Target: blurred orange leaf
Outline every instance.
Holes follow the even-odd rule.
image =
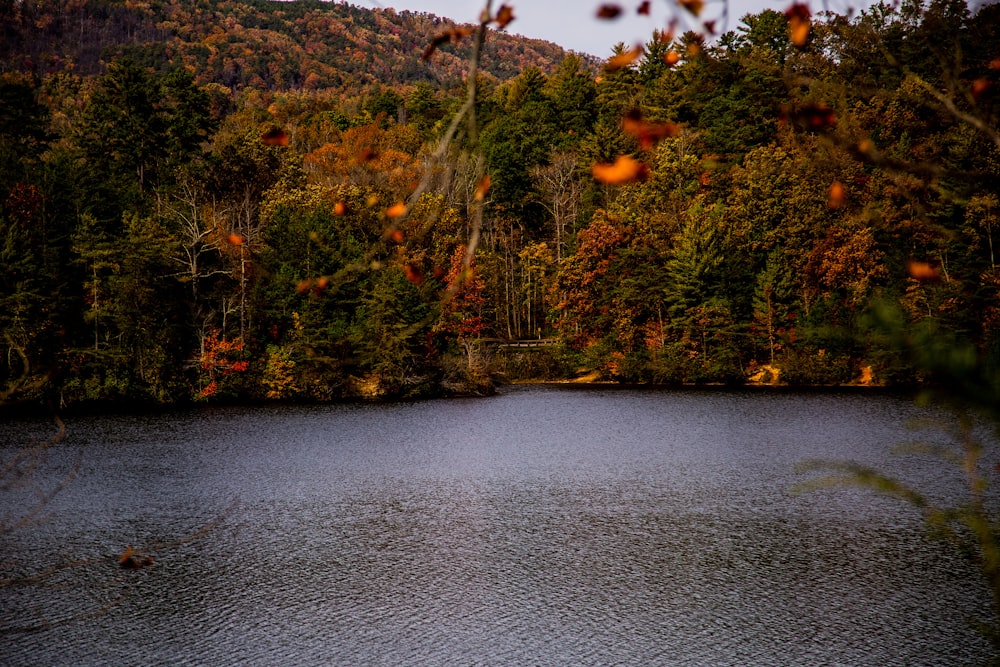
[[[811,12],[808,5],[800,3],[794,3],[786,10],[785,15],[788,21],[790,33],[790,38],[793,45],[799,48],[803,48],[808,41],[810,30],[811,16]]]
[[[386,215],[391,218],[395,219],[400,217],[406,213],[407,208],[404,202],[399,202],[390,207],[386,211]]]
[[[829,190],[828,207],[832,209],[837,209],[843,206],[846,200],[846,193],[843,184],[838,181],[834,181],[831,185]]]
[[[120,557],[119,562],[120,565],[124,565],[127,560],[133,557],[134,553],[133,547],[129,546],[125,550]]]
[[[991,87],[991,83],[988,79],[982,78],[972,81],[971,92],[974,98],[978,98]]]
[[[508,5],[504,4],[499,7],[494,20],[498,29],[503,29],[515,19],[512,8]]]
[[[603,4],[598,7],[596,14],[596,18],[604,20],[612,20],[618,18],[622,13],[622,8],[616,4]]]
[[[681,57],[679,53],[674,50],[670,50],[664,55],[663,59],[666,64],[671,67],[675,65],[680,61]]]
[[[998,58],[993,60],[989,63],[989,67],[992,69],[1000,69],[1000,58]]]
[[[620,155],[614,163],[595,163],[592,168],[592,174],[596,181],[611,185],[617,185],[645,179],[648,174],[648,167],[644,164],[627,155]]]
[[[661,140],[665,138],[678,136],[681,130],[680,126],[674,123],[654,123],[644,120],[639,110],[631,110],[623,117],[622,124],[623,131],[637,138],[641,147],[645,149],[649,149]]]
[[[698,17],[705,6],[703,0],[678,0],[678,4],[683,7],[693,15]]]
[[[642,45],[637,45],[631,49],[615,55],[608,59],[605,68],[608,71],[615,71],[627,67],[637,61],[642,55],[644,51]]]
[[[483,201],[491,185],[491,178],[487,173],[478,181],[474,196],[476,201]]]
[[[916,280],[924,282],[932,282],[940,280],[941,276],[938,267],[930,263],[916,260],[910,260],[907,264],[907,269],[910,277]]]
[[[334,211],[335,215],[340,216],[347,214],[347,208],[346,204],[342,201],[337,201],[334,205]]]
[[[240,234],[232,233],[228,235],[227,239],[230,244],[236,246],[240,246],[244,244],[244,239]]]
[[[137,569],[152,565],[155,559],[149,554],[144,555],[137,552],[129,545],[119,558],[118,565],[124,569]]]
[[[428,60],[439,46],[449,41],[457,43],[463,38],[473,34],[473,29],[468,27],[455,27],[439,34],[432,39],[431,43],[427,46],[422,55],[422,60]]]
[[[396,243],[402,243],[404,239],[404,232],[399,229],[392,229],[389,233],[389,238]]]
[[[289,136],[281,129],[276,127],[269,130],[262,135],[261,140],[263,144],[271,146],[287,146],[289,142]]]

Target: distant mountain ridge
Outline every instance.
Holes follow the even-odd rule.
[[[431,14],[359,7],[347,3],[310,0],[38,0],[33,2],[0,0],[0,71],[32,70],[40,74],[70,69],[83,76],[101,73],[106,63],[123,54],[156,69],[182,64],[194,72],[200,84],[213,82],[235,89],[250,87],[271,91],[295,89],[362,89],[379,85],[404,85],[423,81],[446,86],[460,81],[465,72],[469,43],[447,44],[438,49],[429,61],[421,61],[421,54],[432,38],[455,23]],[[480,65],[485,76],[506,81],[531,65],[550,73],[568,52],[551,42],[491,31]]]

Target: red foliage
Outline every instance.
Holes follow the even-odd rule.
[[[220,340],[217,333],[212,332],[205,340],[204,351],[199,359],[201,368],[210,380],[203,389],[198,393],[198,397],[205,398],[212,396],[219,390],[219,380],[235,373],[242,373],[248,370],[250,362],[237,358],[241,356],[245,346],[243,341],[234,341]]]
[[[474,260],[470,266],[465,266],[466,246],[458,245],[452,255],[451,264],[446,280],[450,296],[445,305],[442,319],[444,330],[457,336],[459,341],[480,338],[486,327],[482,314],[486,301],[484,294],[485,282],[476,272]]]

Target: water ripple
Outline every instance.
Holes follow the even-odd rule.
[[[989,599],[973,573],[946,545],[927,541],[916,514],[890,501],[848,491],[791,496],[792,462],[840,447],[844,455],[895,466],[874,445],[900,436],[906,405],[893,399],[870,402],[808,398],[636,393],[588,394],[520,391],[483,402],[232,411],[88,422],[63,452],[67,461],[82,447],[88,472],[65,493],[51,522],[3,538],[4,572],[30,572],[32,562],[100,555],[39,585],[0,589],[0,631],[50,621],[55,628],[28,633],[0,632],[0,662],[12,665],[293,665],[557,665],[962,665],[987,660],[990,649],[968,621],[989,619]],[[113,565],[122,545],[174,541],[151,568],[126,573]],[[224,520],[202,540],[179,540],[220,515]],[[900,470],[917,481],[941,479],[918,465]],[[74,615],[96,609],[102,612],[70,623]]]

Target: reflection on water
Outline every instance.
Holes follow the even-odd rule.
[[[51,563],[97,557],[36,584],[0,589],[0,630],[55,623],[52,629],[0,634],[0,663],[15,665],[148,664],[335,665],[669,664],[674,665],[962,665],[983,662],[990,650],[971,624],[989,619],[989,598],[972,572],[944,544],[928,542],[916,513],[895,501],[848,489],[793,496],[795,462],[809,458],[850,458],[883,467],[946,499],[962,478],[928,459],[890,456],[888,447],[908,437],[902,426],[915,412],[904,399],[879,396],[553,389],[513,388],[494,398],[405,404],[213,410],[162,416],[77,419],[44,468],[54,479],[80,456],[80,476],[53,504],[49,521],[2,540],[5,574]],[[115,567],[113,556],[126,546],[181,541],[158,551],[155,566],[132,572]],[[181,540],[221,514],[224,520],[201,540]],[[8,424],[6,452],[30,424]],[[63,623],[59,620],[95,611],[90,618]]]

